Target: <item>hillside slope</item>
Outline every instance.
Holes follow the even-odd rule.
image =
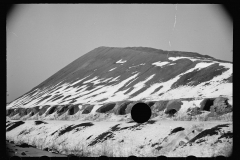
[[[197,53],[185,52],[169,52],[150,48],[142,47],[113,48],[107,47],[99,47],[82,56],[71,63],[34,88],[29,92],[20,97],[8,105],[6,109],[18,107],[29,108],[37,106],[50,105],[77,104],[81,103],[94,104],[99,104],[127,100],[165,100],[182,98],[205,97],[232,96],[232,63],[220,61],[208,56],[203,56]]]

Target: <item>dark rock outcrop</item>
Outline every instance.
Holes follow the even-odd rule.
[[[50,105],[46,105],[44,106],[39,110],[39,114],[40,116],[44,114],[49,107],[52,107]]]
[[[213,103],[213,104],[210,109],[211,113],[216,113],[218,115],[222,115],[228,113],[232,111],[232,106],[228,103],[228,99],[223,97],[219,97],[215,99]]]
[[[79,109],[78,105],[71,105],[70,107],[69,105],[68,114],[68,115],[72,115],[76,114],[79,110]]]
[[[20,109],[18,108],[14,108],[16,109],[11,110],[9,116],[9,117],[16,116],[14,115],[18,114]]]
[[[194,107],[192,108],[188,108],[187,110],[187,114],[190,116],[194,116],[198,115],[202,113],[200,108],[198,107]]]
[[[60,105],[62,106],[58,106],[57,111],[58,116],[60,116],[66,112],[67,112],[68,108],[68,105]]]
[[[55,106],[51,107],[46,113],[46,116],[49,115],[53,114],[57,109],[57,106]]]
[[[215,99],[216,98],[207,98],[203,100],[200,104],[200,106],[201,110],[210,111],[210,107],[212,106]]]
[[[21,117],[27,115],[27,110],[24,108],[20,108],[19,111],[19,116]]]
[[[9,109],[5,111],[7,112],[6,115],[8,116],[12,116],[12,114],[14,111],[14,109]]]
[[[155,101],[150,101],[145,103],[150,107],[151,109],[152,107],[156,102],[157,101]]]
[[[7,125],[6,128],[7,126],[6,132],[10,131],[19,126],[25,123],[26,122],[20,121],[16,121],[18,122],[13,122]],[[10,127],[10,125],[11,125],[11,126]]]
[[[117,115],[125,115],[126,113],[126,109],[128,105],[132,103],[131,101],[126,101],[128,102],[122,102],[118,108],[117,107],[114,113]]]
[[[35,125],[45,124],[49,124],[48,123],[41,121],[35,121]]]
[[[36,106],[32,108],[32,113],[33,111],[34,115],[38,113],[40,111],[39,106]]]
[[[87,106],[83,111],[82,114],[89,114],[92,110],[94,106],[95,105],[91,105]]]
[[[108,103],[110,104],[106,104],[97,109],[96,112],[101,113],[106,113],[110,111],[115,107],[116,103]]]
[[[27,115],[32,112],[32,108],[28,108],[26,109]]]
[[[179,100],[172,100],[168,102],[165,110],[165,113],[171,116],[175,114],[176,112],[180,110],[181,106],[183,103]]]

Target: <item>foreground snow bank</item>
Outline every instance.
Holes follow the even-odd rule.
[[[140,157],[154,157],[162,155],[172,157],[185,157],[191,155],[199,157],[207,157],[223,155],[228,157],[231,153],[232,147],[232,122],[227,122],[207,121],[203,122],[189,121],[178,121],[166,120],[162,121],[155,119],[142,124],[137,124],[132,121],[128,122],[107,122],[103,121],[99,122],[87,121],[36,121],[32,120],[24,121],[7,120],[6,133],[7,140],[14,141],[14,143],[26,143],[40,149],[51,149],[63,154],[74,154],[80,156],[94,157],[96,156],[105,155],[111,157],[126,157],[133,155]]]

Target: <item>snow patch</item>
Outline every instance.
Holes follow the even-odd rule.
[[[110,81],[108,82],[112,82],[117,81],[117,79],[121,76],[118,76],[114,78]]]
[[[182,104],[180,110],[178,112],[183,114],[187,112],[188,108],[200,107],[200,102],[201,104],[202,100],[194,100],[192,101],[180,101],[184,104]]]
[[[145,65],[145,63],[141,63],[141,64],[129,67],[130,68],[136,67],[141,65]]]
[[[224,66],[224,68],[227,68],[232,69],[232,66],[234,66],[230,63],[219,63],[219,66]]]
[[[167,59],[174,61],[178,60],[179,59],[188,59],[192,61],[202,60],[200,59],[193,58],[187,57],[170,57]]]
[[[85,84],[97,79],[99,77],[96,76],[93,78],[83,82],[83,84]]]
[[[113,68],[108,71],[111,71],[117,68],[117,67]]]
[[[102,81],[102,82],[106,82],[113,78],[114,77],[109,77],[111,78],[108,78]]]
[[[172,64],[167,64],[170,65],[175,65],[177,63],[170,63]]]
[[[125,59],[125,61],[121,59],[115,63],[125,63],[126,61]]]
[[[159,62],[152,63],[152,65],[159,66],[160,67],[165,65],[169,63],[170,62],[163,62],[159,61]]]
[[[72,86],[80,82],[90,76],[91,75],[87,76],[77,81],[76,81],[70,85]]]

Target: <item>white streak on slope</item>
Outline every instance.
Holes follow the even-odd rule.
[[[117,68],[117,67],[113,68],[108,71],[111,71]]]
[[[80,82],[90,76],[91,75],[87,76],[77,81],[76,81],[70,85],[72,86]]]
[[[112,82],[117,81],[117,79],[121,76],[118,76],[114,78],[110,81],[108,82]]]
[[[83,84],[89,83],[90,82],[98,78],[96,75],[94,78],[88,80],[83,82]]]
[[[125,61],[121,59],[115,63],[125,63],[126,61],[125,59]]]
[[[152,64],[152,65],[159,66],[160,67],[165,65],[169,63],[170,62],[159,62],[161,61],[153,63]]]
[[[167,59],[174,61],[178,60],[179,59],[188,59],[192,61],[203,60],[201,59],[194,58],[188,57],[170,57]]]

